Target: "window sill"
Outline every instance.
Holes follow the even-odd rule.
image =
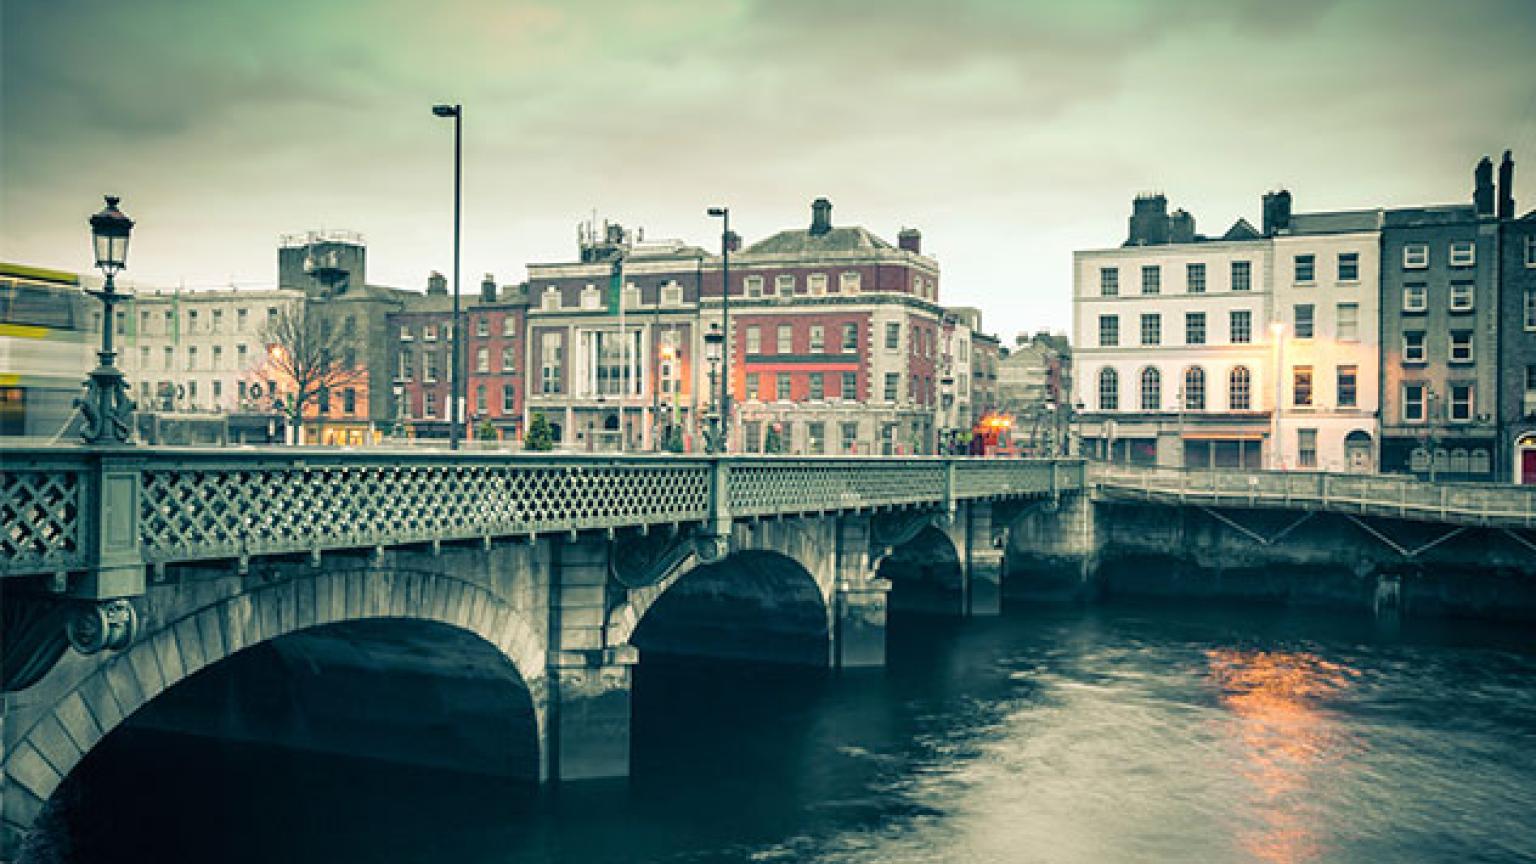
[[[1298,288],[1313,288],[1317,287],[1317,283],[1315,279],[1314,280],[1298,281],[1293,281],[1293,287]]]
[[[1427,307],[1417,308],[1408,308],[1406,307],[1401,310],[1401,314],[1410,315],[1422,315],[1427,313]]]

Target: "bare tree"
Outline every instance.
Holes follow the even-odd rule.
[[[351,318],[346,319],[343,326],[338,325],[335,308],[325,301],[306,300],[288,305],[268,320],[260,335],[266,348],[266,360],[256,371],[257,377],[266,380],[274,407],[285,415],[287,422],[295,431],[295,441],[301,444],[305,409],[312,405],[323,407],[324,395],[367,380],[366,369],[357,363],[360,343]]]

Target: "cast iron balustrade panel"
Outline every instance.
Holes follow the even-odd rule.
[[[921,460],[816,458],[806,459],[734,460],[729,463],[728,498],[731,515],[735,517],[862,509],[879,506],[944,503],[946,485],[945,466],[942,462]]]
[[[7,466],[0,470],[0,534],[0,573],[13,574],[56,572],[79,568],[84,564],[81,533],[80,500],[83,482],[79,466],[11,468],[14,459],[8,456],[3,460]]]
[[[1052,491],[1051,481],[1054,462],[1048,461],[1010,460],[969,460],[956,462],[955,495],[957,499],[984,498],[999,496],[1038,495]],[[1075,463],[1064,463],[1057,470],[1057,481],[1061,490],[1079,489],[1080,467]]]
[[[238,460],[205,459],[144,468],[140,527],[146,560],[150,563],[460,539],[696,521],[707,516],[709,469],[706,463],[633,462],[467,458],[395,461],[370,457],[304,459],[303,464],[241,465]]]

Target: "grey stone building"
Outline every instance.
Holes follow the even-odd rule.
[[[1474,171],[1474,203],[1393,209],[1384,213],[1381,265],[1381,470],[1451,480],[1492,480],[1503,473],[1495,466],[1499,443],[1500,320],[1498,275],[1499,235],[1491,162],[1485,157]]]
[[[1501,372],[1499,412],[1501,437],[1497,470],[1501,478],[1522,484],[1536,484],[1536,209],[1515,220],[1513,193],[1513,160],[1506,150],[1500,169],[1497,215],[1501,223],[1499,239],[1500,321],[1499,367]]]

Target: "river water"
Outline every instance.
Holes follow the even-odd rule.
[[[502,862],[1287,862],[1536,861],[1536,636],[1514,629],[1440,622],[1383,623],[1316,612],[1274,609],[1104,606],[1013,610],[998,619],[893,618],[887,670],[839,674],[701,667],[641,670],[635,698],[634,777],[546,792],[478,778],[189,742],[155,733],[132,735],[92,769],[52,830],[80,861]]]

